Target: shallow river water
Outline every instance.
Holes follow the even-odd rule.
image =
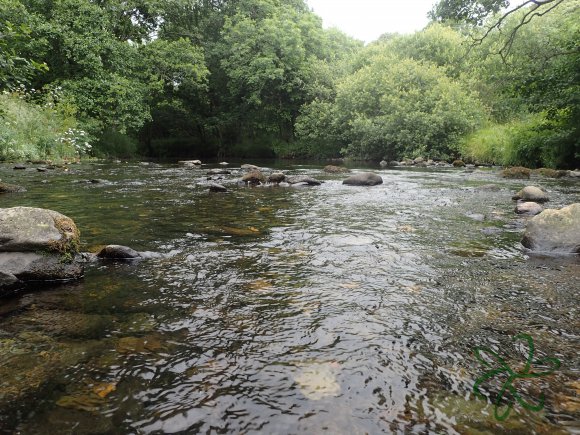
[[[221,182],[231,190],[224,194],[208,193],[206,172],[210,165],[195,169],[156,163],[84,164],[42,173],[35,170],[13,171],[11,165],[0,166],[0,180],[25,186],[27,193],[0,195],[0,207],[30,206],[54,209],[74,219],[81,232],[83,250],[94,252],[105,244],[122,244],[148,253],[144,260],[128,263],[90,262],[82,281],[50,288],[40,288],[0,301],[0,428],[6,433],[40,434],[129,433],[364,434],[387,433],[580,433],[579,331],[580,262],[577,257],[548,258],[530,254],[519,244],[526,220],[514,214],[511,196],[527,183],[548,189],[551,209],[580,201],[580,181],[533,178],[529,181],[501,179],[495,170],[433,169],[372,169],[384,178],[383,186],[351,187],[340,184],[345,175],[325,175],[319,165],[268,162],[263,165],[325,180],[320,187],[243,187],[236,184],[241,174],[225,175]],[[512,339],[518,334],[529,334],[535,345],[534,360],[555,357],[562,363],[552,374],[516,381],[501,403],[515,402],[506,421],[494,418],[494,402],[508,377],[505,371],[485,380],[479,387],[488,400],[474,396],[473,383],[489,369],[502,367],[489,351],[485,355],[486,366],[473,355],[477,346],[495,351],[515,372],[524,370],[528,348],[525,341]],[[512,393],[534,406],[545,395],[541,411],[527,410]],[[550,371],[550,363],[539,361],[532,365],[532,372]]]

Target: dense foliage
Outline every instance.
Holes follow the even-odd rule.
[[[420,156],[447,159],[459,157],[502,164],[541,166],[576,166],[579,162],[580,0],[543,0],[541,7],[559,6],[522,25],[532,13],[538,15],[537,5],[524,5],[506,15],[501,9],[510,3],[503,0],[442,0],[432,11],[433,24],[412,35],[387,34],[366,46],[335,29],[325,29],[303,0],[0,0],[0,121],[6,126],[0,135],[0,159],[76,157],[80,154],[129,156],[133,155],[211,157],[239,156],[266,157],[348,157],[366,159],[390,159]],[[31,129],[30,122],[45,126]]]

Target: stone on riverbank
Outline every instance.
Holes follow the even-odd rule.
[[[379,175],[369,172],[361,172],[363,173],[358,173],[344,180],[342,184],[346,185],[357,186],[373,186],[378,185],[383,183],[383,179]]]
[[[528,221],[522,242],[524,246],[535,251],[560,254],[580,254],[580,203],[575,203],[559,210],[553,209],[547,209],[542,212]]]
[[[514,195],[512,199],[517,200],[536,202],[541,203],[549,201],[549,198],[546,192],[539,188],[535,186],[527,186],[522,189]]]

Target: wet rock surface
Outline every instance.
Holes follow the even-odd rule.
[[[208,185],[210,192],[227,192],[228,190],[226,187],[220,184],[216,183],[208,183]]]
[[[296,176],[286,177],[286,182],[292,185],[295,184],[304,184],[312,186],[318,186],[322,184],[322,182],[312,177],[304,175],[298,175]]]
[[[357,186],[372,186],[379,185],[383,183],[383,179],[379,175],[369,172],[361,172],[363,173],[358,173],[344,180],[342,184],[346,185]]]
[[[26,192],[26,190],[24,187],[12,184],[0,182],[0,194],[3,193],[17,193]]]
[[[547,193],[539,187],[533,186],[527,186],[521,190],[514,195],[513,199],[516,200],[528,201],[532,202],[543,203],[549,201],[549,197]]]
[[[324,167],[323,171],[327,173],[347,173],[351,172],[348,168],[331,165],[328,165]]]
[[[137,251],[129,247],[120,245],[108,245],[103,248],[100,251],[96,256],[101,259],[116,260],[130,260],[142,258],[141,254]]]
[[[83,265],[74,260],[80,243],[78,229],[71,219],[57,212],[51,210],[26,207],[0,209],[0,281],[0,297],[10,294],[13,290],[21,288],[30,283],[72,280],[81,278],[83,274]]]
[[[543,207],[539,204],[535,202],[518,202],[515,208],[515,211],[517,214],[529,216],[535,216],[543,211]]]
[[[528,221],[526,229],[522,240],[522,244],[533,251],[558,254],[580,254],[580,203],[576,203],[558,210],[554,209],[547,209],[542,212]]]

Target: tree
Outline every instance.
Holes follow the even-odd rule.
[[[345,155],[363,159],[388,159],[419,155],[449,159],[457,153],[456,143],[460,137],[478,126],[483,116],[483,109],[476,98],[446,76],[445,70],[431,63],[399,57],[386,49],[371,59],[368,64],[339,82],[335,102],[330,106],[326,103],[316,102],[304,107],[297,126],[302,138],[323,144],[332,141],[343,146]]]
[[[498,52],[504,60],[509,55],[518,31],[524,26],[530,23],[534,17],[541,17],[552,11],[557,7],[569,0],[526,0],[510,8],[510,0],[440,0],[430,12],[429,16],[432,20],[446,22],[464,22],[476,26],[483,27],[484,30],[474,37],[474,44],[478,45],[494,31],[501,31],[508,17],[523,11],[518,17],[519,22],[509,30],[501,47]]]

